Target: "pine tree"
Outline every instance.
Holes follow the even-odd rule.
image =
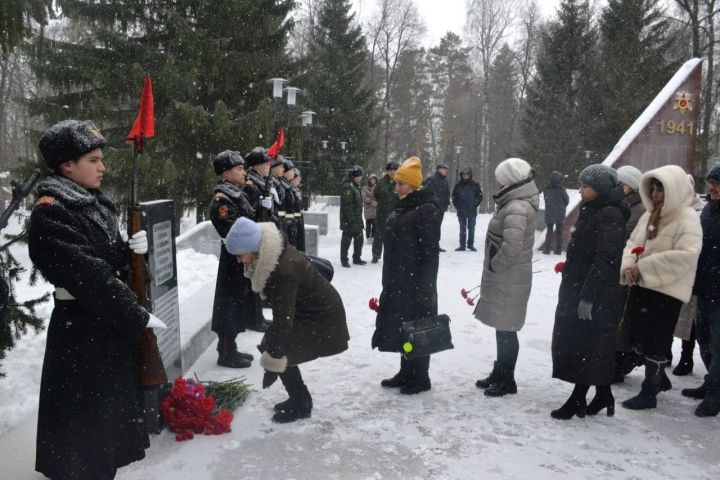
[[[591,26],[591,19],[588,2],[580,0],[563,0],[558,10],[558,19],[550,24],[542,35],[534,80],[529,84],[526,109],[522,129],[525,146],[523,155],[536,169],[538,176],[546,178],[552,170],[559,170],[572,178],[577,178],[577,174],[585,165],[586,119],[580,114],[588,109],[582,105],[588,98],[582,94],[585,83],[589,80],[588,65],[588,55],[595,46],[596,35]]]
[[[660,91],[679,65],[678,59],[672,58],[674,38],[669,32],[669,23],[657,0],[611,0],[603,11],[600,21],[600,47],[599,70],[602,74],[598,78],[595,94],[599,102],[600,113],[591,123],[593,148],[608,153],[624,133]]]
[[[390,146],[391,158],[400,161],[414,155],[420,157],[425,163],[426,171],[431,170],[430,166],[431,158],[428,139],[431,117],[430,101],[432,93],[432,86],[429,80],[428,67],[425,50],[421,49],[404,51],[401,55],[397,69],[397,76],[394,99],[392,103],[391,117],[394,123]]]
[[[355,23],[350,0],[324,0],[320,5],[317,28],[313,34],[306,63],[307,73],[301,81],[307,93],[307,100],[317,114],[323,139],[328,140],[332,150],[327,154],[317,158],[311,157],[313,177],[317,183],[312,187],[312,191],[336,193],[339,173],[353,163],[366,167],[374,149],[369,137],[374,126],[372,93],[366,84],[367,70],[367,57],[366,42],[360,27]],[[338,144],[347,141],[348,155],[341,155]]]
[[[38,38],[35,44],[33,68],[39,79],[49,84],[57,94],[30,102],[33,113],[42,115],[49,125],[65,118],[92,119],[109,139],[109,148],[105,151],[110,167],[104,189],[111,190],[116,201],[126,201],[132,153],[123,141],[137,112],[138,100],[145,74],[152,75],[155,96],[156,138],[148,141],[141,168],[140,199],[171,198],[176,201],[176,216],[180,216],[185,208],[196,208],[200,217],[207,207],[207,200],[214,178],[210,165],[211,154],[230,148],[246,152],[261,142],[271,143],[272,121],[261,127],[262,139],[258,138],[258,119],[266,119],[258,110],[259,103],[269,95],[265,79],[285,73],[284,48],[292,21],[286,18],[293,5],[291,0],[185,0],[181,2],[147,2],[143,0],[111,0],[104,2],[81,0],[59,0],[59,5],[71,28],[68,39]]]
[[[3,0],[0,4],[0,51],[4,56],[10,52],[23,40],[28,37],[32,29],[32,21],[36,22],[41,25],[46,25],[48,20],[52,13],[52,8],[53,0]]]

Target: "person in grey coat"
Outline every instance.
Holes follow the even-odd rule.
[[[485,389],[486,396],[500,396],[518,393],[514,373],[519,350],[517,333],[524,325],[532,281],[532,260],[536,214],[539,206],[539,192],[532,178],[532,171],[529,163],[517,158],[509,158],[498,165],[494,174],[499,191],[494,196],[496,210],[488,226],[485,244],[485,254],[479,300],[473,315],[483,323],[496,329],[497,359],[489,376],[476,382],[476,387]]]
[[[569,202],[569,197],[563,183],[564,177],[562,173],[558,171],[553,171],[550,176],[549,184],[544,188],[543,195],[545,203],[545,220],[547,227],[546,239],[543,251],[544,254],[550,254],[551,248],[551,241],[554,229],[555,235],[555,247],[554,254],[561,255],[563,239],[563,226],[566,216],[566,209]]]

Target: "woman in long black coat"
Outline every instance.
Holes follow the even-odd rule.
[[[630,213],[623,203],[623,193],[613,169],[600,164],[587,167],[580,174],[582,204],[578,220],[569,245],[560,288],[552,341],[553,377],[576,385],[565,405],[551,413],[553,418],[568,419],[575,415],[583,418],[585,413],[594,414],[606,407],[608,416],[614,414],[614,401],[610,387],[614,374],[615,335],[621,307],[618,303],[620,266],[624,244],[625,222]],[[596,385],[597,395],[588,407],[586,395],[590,385]]]
[[[139,339],[151,315],[138,304],[134,294],[121,279],[127,277],[129,250],[120,235],[114,205],[98,190],[105,169],[102,163],[103,138],[91,123],[68,120],[51,127],[39,142],[44,161],[57,173],[43,180],[38,186],[39,199],[32,211],[29,230],[29,257],[46,279],[55,286],[55,304],[48,328],[39,399],[36,470],[53,479],[70,479],[105,480],[114,478],[117,468],[143,458],[150,442],[144,420],[143,392],[140,384]]]
[[[436,199],[433,190],[419,188],[423,181],[420,159],[412,157],[402,164],[395,174],[395,191],[400,198],[395,210],[388,219],[385,227],[382,283],[383,289],[379,301],[380,305],[376,320],[376,328],[372,340],[372,347],[381,351],[402,353],[402,340],[400,336],[400,327],[403,322],[410,321],[437,315],[437,280],[439,256],[440,224],[442,213],[435,203]],[[382,381],[380,385],[390,388],[401,387],[401,394],[415,394],[430,389],[429,368],[430,356],[407,361],[401,354],[401,370],[393,377]]]

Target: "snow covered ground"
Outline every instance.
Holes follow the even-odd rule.
[[[216,366],[214,347],[209,348],[187,372],[203,379],[221,380],[244,374],[257,390],[236,413],[231,434],[197,438],[179,444],[168,431],[153,437],[145,460],[120,470],[118,480],[197,478],[202,479],[491,479],[533,478],[538,479],[720,479],[720,419],[699,419],[692,414],[697,402],[681,397],[680,388],[698,385],[704,370],[697,355],[694,376],[672,378],[674,389],[660,396],[656,411],[630,412],[618,406],[615,417],[597,416],[565,422],[551,419],[548,412],[562,404],[571,390],[569,385],[551,378],[550,341],[559,280],[552,267],[562,257],[537,254],[527,324],[520,334],[521,347],[516,376],[520,393],[500,398],[487,398],[473,384],[488,373],[495,356],[494,331],[476,321],[458,291],[476,285],[480,279],[483,252],[455,252],[459,227],[453,214],[445,215],[442,244],[449,252],[441,254],[439,285],[440,311],[451,316],[455,349],[434,356],[431,365],[432,391],[408,398],[380,387],[379,380],[395,373],[399,365],[398,355],[379,353],[369,348],[375,319],[367,305],[368,297],[379,295],[382,264],[340,268],[337,207],[330,207],[330,236],[321,237],[320,255],[332,260],[337,269],[333,283],[344,298],[351,338],[348,352],[302,365],[301,370],[314,399],[313,418],[281,426],[270,422],[272,405],[286,397],[279,382],[266,391],[261,390],[262,370],[255,364],[248,370],[233,371]],[[43,334],[25,336],[2,364],[9,377],[0,381],[0,448],[3,477],[21,480],[43,478],[34,472],[34,418],[43,343]],[[181,299],[196,292],[182,277],[197,279],[197,262],[207,262],[207,257],[188,254],[179,258]],[[612,388],[618,402],[637,393],[642,374],[636,370],[625,384]],[[262,334],[250,332],[238,336],[239,348],[252,352]],[[477,228],[478,246],[482,245],[489,216],[480,216]],[[365,245],[364,258],[370,259],[370,245]]]

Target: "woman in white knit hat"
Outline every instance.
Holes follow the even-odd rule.
[[[514,371],[519,351],[518,332],[524,325],[532,281],[532,256],[535,237],[535,219],[539,204],[539,192],[533,178],[532,169],[526,161],[518,158],[510,158],[497,165],[495,175],[498,191],[494,196],[496,211],[488,226],[485,244],[485,254],[479,301],[474,313],[480,321],[496,329],[497,359],[489,376],[476,382],[476,387],[484,389],[487,396],[500,396],[517,393]]]

